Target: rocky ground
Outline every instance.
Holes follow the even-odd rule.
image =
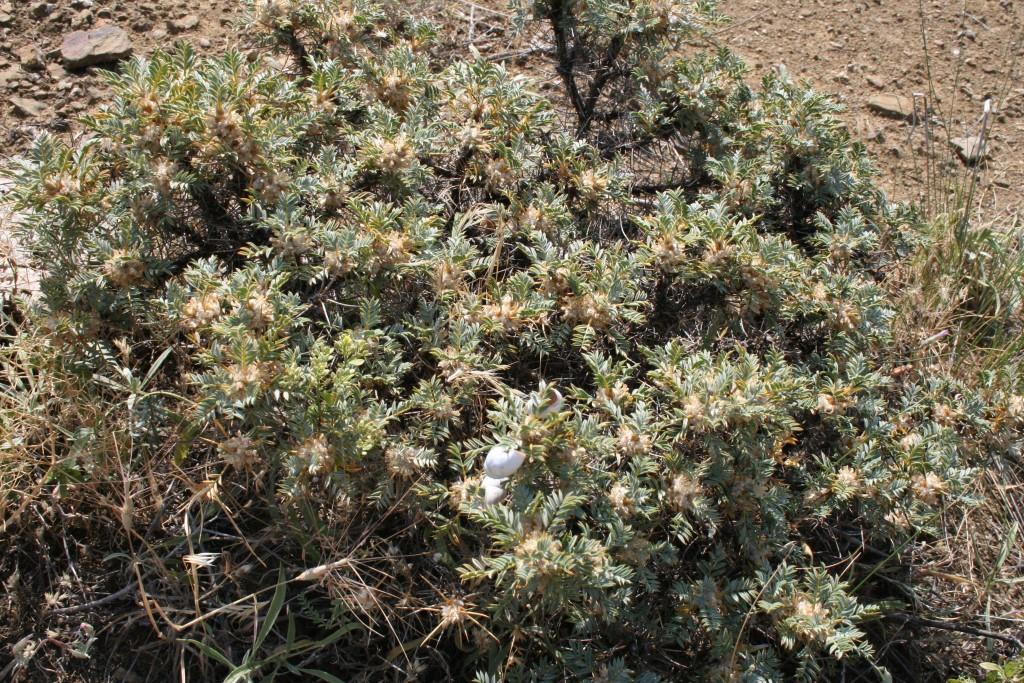
[[[233,0],[56,0],[52,2],[28,0],[0,0],[0,101],[7,100],[0,113],[0,155],[6,156],[17,153],[41,130],[69,131],[77,116],[98,104],[104,96],[104,89],[97,68],[111,68],[118,59],[130,54],[144,54],[159,46],[168,46],[179,40],[189,41],[202,51],[222,51],[232,39],[234,32],[230,28],[237,3]]]

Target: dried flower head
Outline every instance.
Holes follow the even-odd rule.
[[[924,474],[915,474],[912,478],[912,483],[911,488],[915,498],[929,505],[936,505],[941,497],[945,492],[947,488],[946,482],[937,474],[933,472],[928,472]]]
[[[134,252],[124,249],[115,249],[103,264],[103,273],[108,281],[120,288],[127,288],[139,284],[144,280],[145,270],[145,265]]]
[[[699,480],[687,474],[677,474],[671,481],[667,493],[667,500],[670,507],[678,512],[692,512],[696,510],[696,502],[702,490]]]
[[[217,445],[222,458],[227,465],[237,470],[248,469],[258,460],[254,441],[246,435],[237,434],[223,440]]]
[[[195,330],[213,323],[222,314],[220,295],[215,292],[209,292],[201,295],[193,296],[185,305],[183,309],[183,324],[186,329]]]

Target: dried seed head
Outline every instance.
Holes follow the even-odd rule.
[[[396,174],[411,167],[416,158],[413,148],[404,134],[400,134],[391,140],[385,140],[380,143],[380,149],[378,165],[382,171],[388,174]]]
[[[515,175],[510,165],[504,158],[499,157],[491,159],[484,164],[483,174],[489,189],[494,192],[509,188],[514,185],[516,180]]]
[[[701,493],[701,486],[698,480],[684,473],[675,476],[671,482],[667,494],[667,499],[670,507],[679,512],[693,512],[696,508],[696,500]]]
[[[596,202],[606,190],[609,184],[609,180],[606,174],[602,171],[594,169],[587,169],[580,174],[577,183],[581,198],[588,202]]]
[[[253,440],[242,434],[237,434],[224,440],[217,445],[222,458],[227,465],[237,470],[246,469],[256,462],[257,456]]]
[[[419,468],[416,461],[418,453],[417,449],[409,446],[396,446],[388,449],[385,454],[385,460],[388,471],[392,476],[401,479],[411,479],[417,475]]]
[[[846,492],[854,494],[858,491],[861,485],[861,480],[857,471],[849,466],[844,466],[837,471],[834,477],[833,489],[839,492]]]
[[[324,474],[331,470],[333,465],[330,447],[324,435],[319,434],[305,440],[298,448],[295,453],[299,460],[304,463],[306,471],[312,476]]]
[[[937,505],[941,496],[947,491],[947,484],[939,475],[933,472],[929,472],[925,474],[917,474],[913,476],[911,486],[914,496],[919,500],[929,505]]]
[[[629,489],[621,483],[617,483],[609,490],[608,497],[610,503],[617,513],[624,517],[629,517],[635,512],[635,502]]]
[[[144,279],[145,265],[133,252],[123,249],[115,249],[103,264],[103,273],[107,280],[116,286],[122,288],[127,288],[141,283]]]
[[[219,296],[215,291],[198,296],[192,297],[185,305],[183,309],[183,324],[187,329],[194,330],[212,323],[221,315],[221,305]]]
[[[630,456],[634,456],[643,454],[649,451],[652,445],[651,438],[645,434],[639,434],[631,428],[625,425],[621,425],[618,430],[616,444],[619,450],[624,454]]]

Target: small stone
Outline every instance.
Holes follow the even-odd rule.
[[[872,97],[868,100],[867,107],[879,113],[891,117],[909,119],[914,115],[914,103],[912,98],[896,95],[885,94]]]
[[[33,99],[18,97],[12,97],[10,101],[15,113],[20,116],[28,118],[39,118],[46,110],[46,105]]]
[[[94,6],[94,0],[72,0],[71,6],[76,9],[86,9],[90,8]]]
[[[74,31],[64,37],[61,47],[62,59],[68,68],[74,69],[117,61],[130,55],[133,48],[130,38],[124,30],[115,26],[104,26],[88,31]]]
[[[59,64],[51,63],[46,65],[46,70],[52,80],[59,82],[67,77],[67,71]]]
[[[0,88],[5,88],[17,82],[20,78],[20,69],[12,66],[0,72]]]
[[[200,47],[206,49],[210,48],[212,45],[211,41],[205,37],[201,37],[197,42]]]
[[[866,81],[873,87],[879,89],[884,88],[886,84],[884,80],[878,77],[870,75],[866,77]]]
[[[28,71],[41,71],[45,66],[43,54],[38,48],[32,45],[28,45],[16,50],[15,55],[21,64],[22,68]]]
[[[13,21],[13,16],[6,12],[0,12],[0,26],[6,26],[10,25]]]
[[[41,19],[50,14],[55,6],[47,2],[36,2],[31,5],[29,9],[29,15],[34,19]]]
[[[83,29],[88,27],[93,22],[93,15],[91,10],[85,9],[80,12],[71,19],[71,27],[74,29]]]
[[[192,29],[199,25],[200,21],[199,17],[193,13],[177,19],[173,20],[167,22],[168,29],[173,33],[179,33],[191,30]]]
[[[163,29],[155,29],[150,35],[153,40],[159,41],[167,37],[167,32]]]
[[[973,165],[981,161],[987,154],[987,149],[985,149],[984,141],[981,136],[967,136],[965,137],[956,137],[950,139],[950,144],[962,160],[969,165]]]
[[[144,33],[150,31],[153,27],[153,22],[146,18],[138,18],[131,26],[132,30],[140,33]]]

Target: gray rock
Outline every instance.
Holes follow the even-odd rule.
[[[957,137],[949,139],[950,144],[960,158],[968,165],[973,165],[981,161],[987,154],[988,150],[981,136],[966,136],[964,137]]]
[[[10,25],[13,21],[13,17],[10,13],[6,12],[0,11],[0,26],[6,26]]]
[[[93,22],[93,15],[91,10],[84,9],[72,18],[71,23],[71,27],[74,29],[83,29],[88,27]]]
[[[19,81],[21,74],[20,69],[12,66],[0,72],[0,88],[6,88]]]
[[[61,54],[66,67],[74,69],[100,64],[114,62],[129,56],[134,48],[127,33],[121,28],[114,26],[103,26],[87,31],[75,31],[65,35],[61,47]]]
[[[67,72],[60,64],[53,63],[46,65],[46,70],[52,80],[60,82],[68,76]]]
[[[18,97],[12,97],[10,101],[15,113],[20,116],[28,118],[39,118],[45,113],[46,109],[45,104],[33,99]]]
[[[41,19],[50,14],[54,9],[54,5],[47,2],[34,2],[29,9],[29,15],[34,19]]]
[[[168,29],[173,33],[179,33],[191,30],[192,29],[199,25],[200,21],[199,17],[193,13],[177,19],[166,22]]]
[[[914,115],[914,102],[912,98],[896,95],[885,94],[872,97],[868,101],[867,106],[876,112],[890,117],[908,119]]]

